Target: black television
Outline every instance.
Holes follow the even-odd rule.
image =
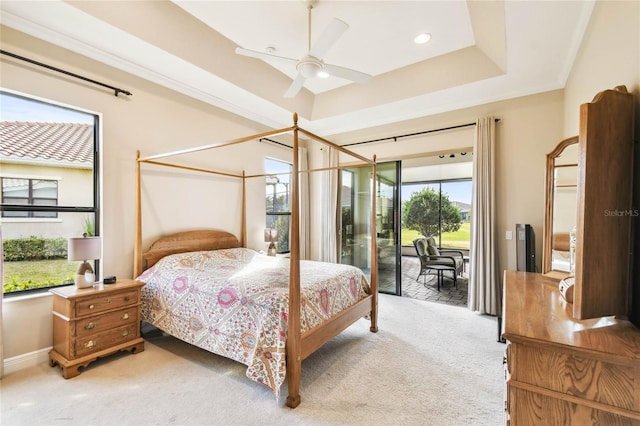
[[[531,225],[527,224],[516,224],[516,237],[517,271],[536,272],[535,249],[535,234]]]

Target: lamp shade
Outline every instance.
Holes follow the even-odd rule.
[[[68,239],[68,260],[73,261],[100,259],[102,256],[102,241],[101,237],[76,237]]]

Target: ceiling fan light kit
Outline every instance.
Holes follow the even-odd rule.
[[[333,76],[360,83],[364,83],[371,79],[370,75],[351,69],[324,63],[322,58],[350,26],[336,17],[331,21],[311,47],[311,11],[318,4],[318,0],[303,0],[308,10],[308,55],[299,60],[273,55],[274,50],[266,50],[270,53],[261,52],[245,49],[240,47],[236,48],[236,53],[242,55],[260,59],[270,62],[276,62],[295,65],[297,76],[283,96],[288,98],[293,97],[300,91],[307,79],[318,77],[324,78]]]
[[[319,73],[323,71],[324,67],[321,61],[309,56],[301,60],[300,60],[296,66],[297,71],[301,74],[306,78],[312,78],[318,76]]]

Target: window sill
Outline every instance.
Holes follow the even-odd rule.
[[[51,297],[52,295],[48,290],[37,291],[31,292],[27,294],[3,294],[3,304],[19,302],[32,299],[36,299],[46,297]]]
[[[0,218],[0,223],[61,223],[64,221],[59,218],[5,218]]]

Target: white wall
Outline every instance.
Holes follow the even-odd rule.
[[[595,95],[602,90],[611,89],[619,85],[625,85],[628,91],[634,94],[636,101],[635,138],[638,139],[640,132],[640,1],[597,1],[586,34],[565,87],[564,137],[577,135],[579,127],[579,112],[581,104],[592,101]]]

